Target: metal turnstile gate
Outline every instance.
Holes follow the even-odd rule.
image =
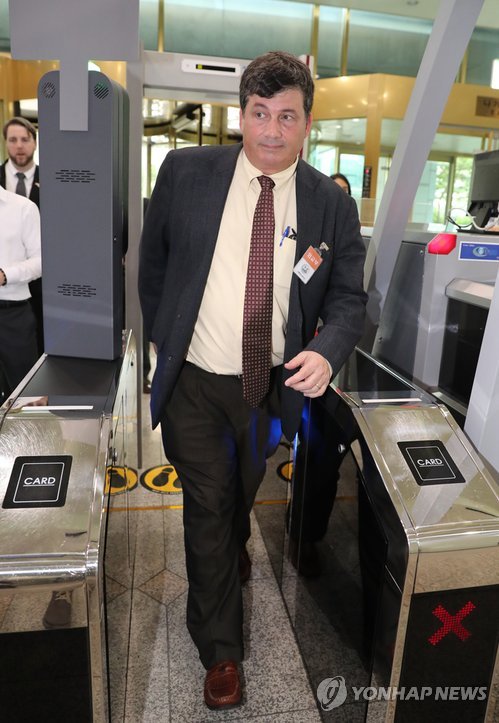
[[[0,410],[0,632],[0,677],[2,720],[103,721],[110,719],[123,720],[127,666],[134,545],[133,521],[124,497],[120,496],[120,510],[112,514],[115,498],[110,494],[117,476],[122,482],[122,491],[126,493],[130,467],[136,463],[136,353],[134,339],[129,335],[122,356],[113,362],[63,357],[43,357]]]
[[[317,685],[319,708],[323,721],[335,720],[339,705],[346,720],[406,723],[463,721],[476,723],[495,722],[499,676],[497,645],[499,630],[499,501],[497,481],[443,404],[362,351],[356,349],[341,376],[321,400],[312,400],[295,457],[290,536],[300,527],[300,549],[322,514],[315,490],[320,490],[322,507],[329,502],[323,491],[335,484],[335,472],[350,446],[354,460],[352,490],[336,500],[326,537],[320,539],[324,571],[321,577],[295,586],[292,576],[285,578],[297,635],[312,682]],[[316,616],[322,620],[320,643],[328,635],[334,648],[316,655],[305,636],[313,621],[306,614],[309,596],[318,603]],[[356,491],[357,508],[348,504]]]
[[[372,639],[373,686],[386,688],[386,719],[407,723],[419,721],[455,720],[455,715],[466,721],[493,721],[498,676],[497,647],[499,628],[499,501],[497,482],[446,408],[429,395],[402,380],[370,356],[357,351],[350,367],[357,392],[339,392],[351,409],[358,426],[360,443],[354,452],[362,483],[359,530],[365,605],[374,604]],[[368,519],[374,521],[383,538],[384,559],[377,554]],[[376,597],[365,598],[376,589]]]

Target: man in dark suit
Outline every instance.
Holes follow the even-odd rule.
[[[27,119],[20,117],[13,117],[4,125],[3,133],[9,158],[0,167],[0,186],[10,191],[27,197],[40,208],[39,177],[39,168],[34,161],[34,155],[37,145],[37,135],[35,127]],[[37,324],[37,343],[39,356],[43,353],[43,322],[41,277],[30,282],[29,289],[31,296],[31,303]]]
[[[298,157],[310,130],[314,83],[308,68],[294,56],[279,51],[267,53],[251,62],[243,73],[240,86],[242,145],[192,148],[169,152],[160,170],[145,219],[140,252],[139,288],[146,333],[157,348],[157,365],[152,384],[151,407],[153,427],[160,423],[166,456],[175,467],[183,487],[186,560],[189,583],[187,625],[206,671],[204,694],[206,704],[213,709],[239,703],[242,697],[237,664],[243,659],[241,583],[248,578],[251,564],[244,547],[249,535],[249,514],[264,473],[274,421],[280,418],[284,434],[291,441],[299,426],[305,397],[319,397],[354,348],[363,330],[366,298],[362,286],[364,249],[355,202],[329,179]],[[258,323],[257,344],[249,363],[247,352],[250,322]],[[255,290],[255,277],[265,288],[270,266],[270,309]],[[271,260],[258,265],[253,249],[266,247],[270,240]],[[263,389],[254,397],[254,368],[262,369]],[[262,309],[250,320],[256,295]]]

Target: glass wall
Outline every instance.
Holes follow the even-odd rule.
[[[250,58],[269,49],[282,47],[297,55],[311,53],[313,3],[278,0],[256,0],[248,6],[237,0],[166,0],[164,34],[166,51],[229,57]],[[432,26],[432,22],[387,14],[352,10],[350,16],[347,74],[382,73],[416,76]],[[345,9],[316,3],[320,7],[319,22],[317,70],[318,77],[337,77],[340,73],[342,39],[346,14]],[[146,49],[157,49],[158,0],[140,0],[140,21],[141,37]]]
[[[319,77],[334,77],[340,75],[343,35],[347,21],[349,26],[347,68],[348,75],[382,73],[415,77],[417,73],[432,27],[432,22],[388,14],[352,10],[311,1],[295,2],[291,0],[255,0],[250,4],[235,0],[164,0],[164,38],[166,51],[196,54],[248,58],[272,48],[283,47],[296,54],[310,53],[314,26],[314,8],[319,6],[317,73]],[[488,148],[481,142],[488,132],[485,128],[474,136],[466,136],[461,127],[436,136],[415,201],[412,220],[419,223],[442,222],[452,207],[466,207],[472,154]],[[308,160],[327,175],[340,171],[349,178],[354,196],[361,206],[366,130],[366,118],[343,118],[314,124],[308,148]],[[199,130],[195,125],[174,133],[165,116],[162,129],[157,129],[145,119],[144,151],[145,191],[150,188],[166,150],[177,145],[199,143]],[[487,85],[490,80],[492,62],[499,54],[499,30],[477,27],[472,36],[467,57],[467,81]],[[381,151],[377,170],[376,207],[381,198],[402,121],[386,119],[382,123]],[[146,49],[158,49],[158,0],[140,0],[140,35]],[[235,141],[238,131],[237,109],[233,118],[221,125],[207,123],[206,113],[211,106],[203,105],[202,143],[230,142],[231,125]],[[9,50],[8,0],[0,0],[0,49]]]
[[[455,164],[455,178],[452,190],[451,200],[448,211],[449,212],[456,210],[467,210],[468,206],[469,187],[473,164],[473,157],[457,157]]]
[[[495,29],[481,28],[476,28],[473,33],[469,45],[467,63],[466,82],[488,86],[491,82],[492,68],[493,60],[499,58],[499,31]],[[497,10],[499,15],[499,4]]]
[[[145,50],[158,50],[158,9],[159,5],[158,0],[140,0],[139,13],[139,32]]]
[[[309,163],[327,175],[339,172],[346,176],[349,180],[353,196],[360,207],[364,166],[364,155],[363,150],[366,132],[366,118],[345,118],[341,119],[314,122],[310,138],[308,153],[308,159]]]
[[[427,21],[376,13],[355,11],[351,10],[347,67],[349,75],[373,73],[382,73],[416,77],[433,25],[432,21]]]
[[[316,168],[326,175],[331,175],[336,172],[337,167],[338,150],[336,146],[318,142],[313,138],[309,146],[308,161]],[[312,136],[314,135],[312,131]]]
[[[282,47],[298,55],[311,52],[313,3],[282,0],[255,0],[250,5],[237,0],[165,0],[164,40],[166,51],[227,57],[249,58],[273,48]],[[354,10],[350,10],[347,74],[384,73],[416,77],[434,21],[374,12]],[[346,9],[319,3],[319,20],[317,71],[319,77],[337,77],[340,73],[342,41]],[[499,56],[499,33],[498,29],[478,28],[474,31],[469,47],[466,82],[490,85],[492,60]],[[145,49],[156,50],[158,46],[158,0],[140,0],[140,33]],[[4,31],[8,0],[0,0],[0,44],[5,31],[4,42],[8,50],[8,30]]]
[[[307,3],[291,2],[283,0],[257,0],[249,4],[235,0],[166,0],[165,7],[164,39],[166,51],[240,58],[251,58],[270,49],[284,47],[288,51],[297,55],[309,53],[312,28],[313,5]],[[141,0],[141,35],[146,49],[157,49],[157,35],[154,24],[157,20],[157,0]]]
[[[353,147],[357,153],[361,152],[365,142],[366,128],[366,118],[344,118],[332,120],[318,121],[313,123],[309,144],[308,158],[309,162],[324,173],[330,175],[338,171],[343,172],[338,165],[336,153],[331,153],[331,149],[341,144],[346,153],[346,147]]]
[[[172,100],[147,99],[143,101],[144,133],[142,144],[142,194],[145,198],[149,197],[161,165],[169,150],[188,146],[222,144],[229,144],[239,141],[241,136],[239,125],[239,108],[234,106],[226,106],[204,103],[184,103]]]
[[[362,195],[362,190],[364,163],[364,155],[357,153],[340,153],[338,166],[339,168],[339,172],[346,176],[350,183],[352,194],[355,198],[360,199]]]
[[[242,58],[249,58],[273,48],[282,47],[297,55],[311,53],[314,5],[319,7],[319,21],[317,71],[319,77],[337,77],[340,73],[342,41],[346,14],[346,9],[319,2],[295,2],[291,0],[255,0],[251,3],[244,3],[239,0],[164,0],[165,17],[164,26],[165,51]],[[347,70],[347,74],[384,73],[415,77],[417,72],[433,25],[433,21],[376,12],[368,12],[352,9],[350,13]],[[466,83],[490,85],[492,61],[499,56],[499,30],[495,28],[477,28],[473,33],[468,50]],[[140,37],[146,50],[158,50],[158,16],[159,0],[140,0]],[[0,52],[10,52],[8,0],[0,0]]]
[[[155,136],[144,137],[142,147],[142,198],[149,198],[153,188],[161,165],[168,151],[171,147],[168,137],[164,135],[155,135]]]
[[[316,72],[319,77],[335,77],[340,76],[342,43],[343,26],[345,11],[339,8],[320,6],[318,41],[318,55]]]
[[[428,160],[425,165],[413,205],[410,221],[413,223],[424,226],[431,223],[445,224],[445,212],[449,177],[450,161],[438,161]]]
[[[312,165],[328,175],[339,171],[349,179],[354,197],[359,207],[362,222],[369,223],[375,217],[387,180],[392,158],[402,124],[401,120],[383,119],[381,126],[381,150],[378,167],[376,197],[369,202],[362,198],[362,188],[365,158],[363,152],[366,130],[366,119],[360,118],[345,119],[314,122],[310,138],[308,160]],[[413,224],[445,226],[451,208],[467,209],[473,155],[483,149],[484,132],[479,129],[466,135],[463,128],[443,127],[436,135],[416,195],[410,219]],[[374,217],[370,211],[374,204]]]
[[[8,0],[0,0],[0,52],[8,52],[10,49],[10,38],[9,23],[8,4]]]

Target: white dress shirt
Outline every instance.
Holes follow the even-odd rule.
[[[6,189],[14,193],[16,192],[17,183],[19,179],[15,174],[19,172],[9,157],[5,167],[6,171]],[[25,175],[24,183],[25,183],[27,197],[29,198],[34,180],[36,165],[34,162],[33,164],[29,169],[20,171]]]
[[[0,266],[6,277],[7,283],[0,287],[0,300],[27,300],[30,296],[28,283],[41,276],[40,214],[36,205],[27,198],[8,191],[0,186]]]

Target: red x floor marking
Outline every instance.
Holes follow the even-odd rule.
[[[432,612],[442,623],[442,627],[437,630],[428,640],[433,645],[437,645],[448,633],[453,632],[461,641],[465,641],[472,634],[460,623],[476,606],[469,600],[455,615],[451,615],[442,605],[438,605]]]

